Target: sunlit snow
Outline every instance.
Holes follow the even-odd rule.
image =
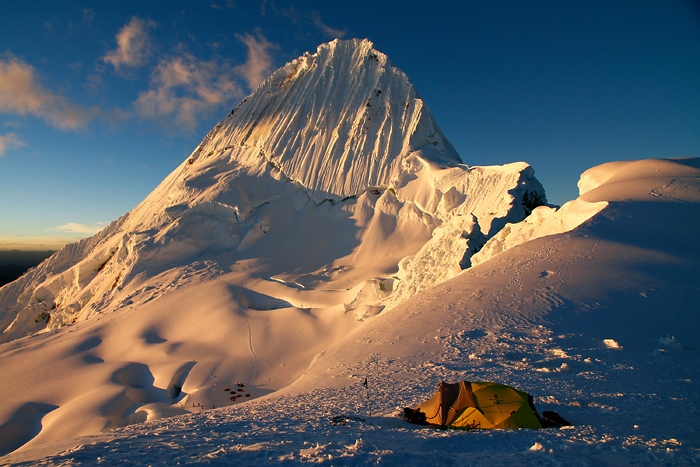
[[[592,168],[581,176],[580,197],[558,208],[549,205],[531,167],[521,162],[495,167],[472,167],[462,162],[403,73],[367,41],[353,40],[328,43],[279,69],[211,131],[189,157],[136,208],[93,237],[68,246],[17,281],[0,288],[0,359],[4,383],[0,390],[0,461],[38,465],[221,463],[271,465],[283,462],[316,462],[331,465],[468,463],[529,465],[657,463],[676,464],[698,462],[699,437],[691,415],[698,410],[694,387],[700,375],[694,340],[700,327],[699,300],[700,162],[696,159],[615,162]],[[417,427],[402,420],[403,407],[416,405],[432,394],[439,380],[495,380],[531,393],[539,410],[555,410],[575,425],[566,429],[457,432]]]

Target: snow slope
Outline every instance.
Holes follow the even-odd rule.
[[[414,296],[392,310],[359,324],[320,351],[300,378],[276,393],[230,407],[154,421],[79,439],[28,445],[2,460],[19,465],[89,465],[100,462],[141,465],[241,463],[259,465],[312,462],[330,465],[469,463],[503,465],[681,465],[697,463],[700,438],[694,418],[699,409],[695,384],[700,376],[695,340],[700,326],[697,305],[700,295],[700,251],[695,238],[700,226],[700,159],[633,161],[594,168],[581,178],[614,170],[617,174],[584,193],[577,201],[607,199],[608,206],[570,232],[542,235],[517,245],[439,285]],[[432,394],[438,381],[462,379],[501,381],[532,393],[538,410],[556,410],[575,425],[566,429],[479,432],[443,431],[413,426],[399,419],[402,407],[417,404]],[[54,349],[66,335],[64,330],[23,340]],[[277,353],[276,363],[289,361],[302,347],[295,345]],[[49,409],[38,404],[24,408],[25,415]],[[73,327],[75,335],[85,334],[84,323]],[[102,344],[84,347],[83,353],[97,351]],[[369,404],[362,382],[369,380]]]

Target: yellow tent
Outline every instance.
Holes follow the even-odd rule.
[[[487,429],[526,428],[539,429],[543,427],[530,395],[513,387],[491,382],[473,382],[461,381],[453,384],[441,382],[436,393],[428,400],[415,408],[406,410],[407,418],[444,428],[462,429],[466,430],[477,429]]]

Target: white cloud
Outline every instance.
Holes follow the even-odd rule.
[[[15,133],[9,133],[5,135],[0,135],[0,157],[5,155],[6,151],[10,149],[16,149],[27,145],[18,139]]]
[[[233,70],[230,65],[216,61],[203,61],[189,54],[177,57],[171,57],[160,61],[151,76],[150,90],[140,94],[134,105],[138,114],[142,117],[161,121],[165,125],[172,123],[181,129],[192,130],[196,128],[198,119],[223,103],[229,103],[234,99],[243,97],[243,92],[239,84],[232,79]]]
[[[235,36],[248,47],[247,59],[245,63],[235,67],[235,71],[246,80],[250,90],[256,89],[259,84],[272,73],[273,69],[272,59],[268,51],[276,46],[271,43],[261,34],[257,32],[256,36],[249,34]]]
[[[311,13],[311,19],[316,26],[328,36],[332,39],[336,38],[341,39],[347,34],[347,31],[339,29],[332,28],[323,23],[321,16],[317,11],[313,10]]]
[[[64,129],[76,129],[84,126],[91,120],[101,115],[101,111],[95,107],[88,108],[70,103],[67,99],[43,88],[41,84],[37,81],[36,72],[34,68],[10,54],[5,54],[5,58],[0,58],[0,112],[24,115],[32,115],[43,119],[56,127]]]
[[[147,60],[151,52],[151,48],[148,29],[155,26],[155,23],[149,20],[147,21],[133,16],[130,22],[123,27],[116,36],[117,48],[106,53],[102,59],[104,62],[112,64],[115,70],[119,71],[124,67],[134,68],[143,65]]]
[[[54,230],[59,230],[65,232],[85,234],[92,235],[98,232],[103,229],[106,225],[105,223],[93,224],[83,224],[71,222],[60,226],[53,227]]]
[[[251,91],[273,72],[273,63],[269,51],[277,46],[269,41],[259,32],[255,34],[236,35],[237,39],[247,46],[247,57],[245,62],[236,66],[225,60],[218,59],[202,60],[189,53],[161,58],[151,73],[149,89],[140,93],[134,105],[137,114],[143,118],[156,121],[165,127],[172,126],[186,130],[195,130],[201,118],[220,108],[224,103],[229,105],[245,96],[243,81]]]

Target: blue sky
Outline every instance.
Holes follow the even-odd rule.
[[[0,0],[0,249],[52,247],[84,237],[132,209],[195,148],[204,135],[274,69],[334,38],[367,38],[409,77],[464,160],[469,165],[491,165],[523,160],[531,164],[553,203],[560,204],[577,196],[578,175],[589,167],[613,160],[700,155],[700,2],[688,0],[638,1],[362,1],[345,2],[259,1],[24,1]]]

